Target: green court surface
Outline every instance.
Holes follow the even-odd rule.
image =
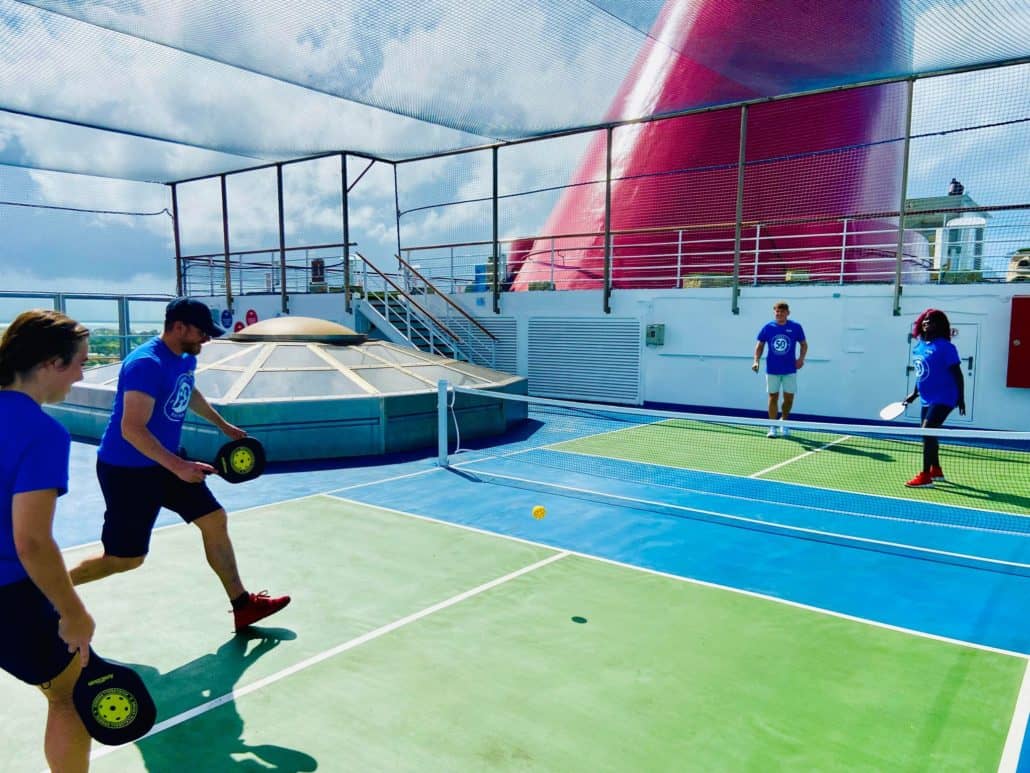
[[[737,425],[678,420],[670,420],[594,435],[549,446],[554,450],[741,476],[750,476],[849,492],[879,495],[1025,515],[1030,515],[1030,487],[1027,470],[1030,465],[1030,452],[956,444],[945,441],[941,445],[941,462],[949,481],[930,488],[908,488],[903,484],[922,468],[922,447],[920,442],[795,430],[789,437],[767,438],[765,425]]]
[[[994,770],[999,762],[1026,662],[1023,658],[894,630],[778,602],[319,495],[236,514],[230,520],[242,571],[251,588],[293,593],[294,604],[247,635],[232,636],[227,603],[202,557],[199,535],[186,526],[156,532],[150,558],[142,569],[83,587],[97,624],[97,651],[137,666],[158,702],[160,732],[131,746],[102,750],[93,770],[205,771],[312,770],[409,771],[850,770]],[[37,772],[44,767],[41,749],[43,699],[9,678],[0,682],[6,741],[0,749],[0,770]]]

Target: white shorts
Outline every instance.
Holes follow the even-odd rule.
[[[781,390],[785,393],[790,394],[795,394],[797,385],[797,377],[796,373],[778,375],[766,374],[767,390],[769,394],[778,394]]]

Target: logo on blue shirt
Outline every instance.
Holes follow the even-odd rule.
[[[791,346],[791,340],[788,336],[781,334],[776,334],[771,341],[771,347],[772,351],[778,354],[782,354],[787,352]]]
[[[172,421],[180,421],[184,417],[189,405],[193,387],[193,372],[187,372],[179,375],[174,388],[164,408],[165,416]]]
[[[913,365],[917,383],[925,380],[929,373],[929,369],[923,356],[917,355],[913,357]]]

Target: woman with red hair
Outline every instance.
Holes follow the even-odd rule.
[[[965,415],[964,381],[957,349],[951,342],[951,325],[944,312],[932,308],[924,311],[915,322],[913,334],[918,340],[913,355],[916,383],[911,394],[903,402],[906,406],[920,396],[922,403],[922,426],[932,428],[940,427],[954,408],[958,406],[960,414]],[[910,487],[926,487],[945,479],[940,462],[938,437],[923,437],[923,466],[921,472],[905,484]]]

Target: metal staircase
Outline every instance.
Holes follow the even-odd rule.
[[[400,271],[394,275],[384,272],[359,253],[354,253],[360,261],[358,275],[362,297],[355,306],[356,319],[362,319],[382,337],[395,343],[410,345],[423,351],[444,357],[492,367],[496,364],[496,337],[404,260],[399,258]]]

